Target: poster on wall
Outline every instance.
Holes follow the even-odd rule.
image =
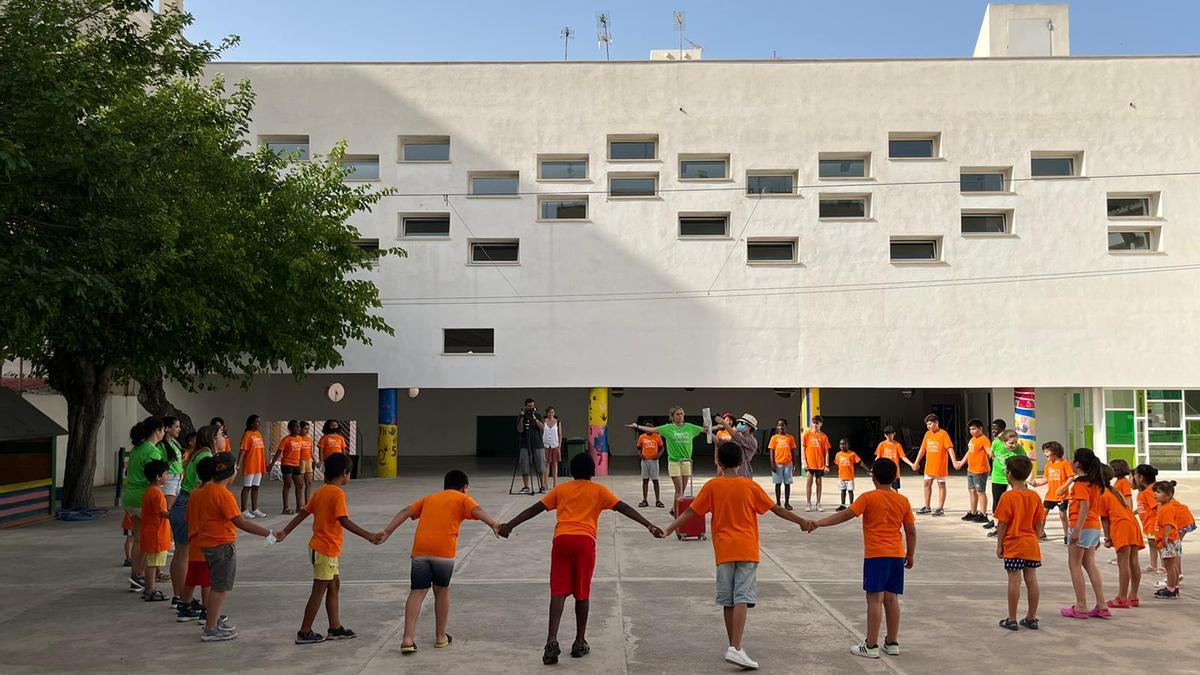
[[[1029,456],[1034,459],[1036,466],[1036,397],[1034,388],[1014,388],[1014,426],[1019,438],[1020,445]]]

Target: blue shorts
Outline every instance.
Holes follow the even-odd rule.
[[[177,497],[169,512],[169,520],[174,542],[178,545],[186,545],[189,543],[188,534],[188,527],[186,517],[187,507],[190,497],[190,493],[181,491]]]
[[[883,558],[865,558],[863,566],[863,590],[868,593],[879,593],[884,592],[893,593],[898,595],[903,593],[905,563],[905,558],[881,557]]]
[[[1088,528],[1080,531],[1079,537],[1075,544],[1076,546],[1087,549],[1091,549],[1095,548],[1099,545],[1102,533],[1101,529]]]
[[[790,485],[793,483],[793,465],[789,464],[784,465],[777,465],[776,469],[772,472],[772,480],[775,485],[783,484]]]

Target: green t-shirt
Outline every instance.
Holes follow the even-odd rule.
[[[213,456],[212,452],[206,448],[196,452],[188,463],[184,470],[184,474],[181,485],[181,492],[189,493],[195,489],[200,483],[197,472],[197,466],[200,460],[204,458]]]
[[[689,423],[678,425],[670,423],[659,427],[655,430],[664,438],[666,443],[668,462],[678,462],[684,460],[690,460],[692,456],[692,441],[697,436],[705,432],[701,426]]]
[[[1004,442],[999,438],[995,438],[992,443],[992,451],[994,458],[992,468],[992,483],[1002,485],[1007,485],[1008,481],[1006,475],[1006,467],[1005,463],[1008,458],[1022,454],[1020,446],[1015,450],[1010,452],[1006,447]]]
[[[168,473],[178,475],[183,473],[183,451],[180,445],[172,439],[164,439],[160,444],[160,448],[163,452],[163,457],[168,463]],[[175,458],[171,460],[171,452],[168,452],[168,443],[174,453]]]
[[[140,509],[143,496],[149,484],[144,472],[144,468],[147,463],[155,459],[162,460],[165,456],[162,449],[147,441],[138,445],[130,452],[128,462],[124,484],[123,507],[131,509]]]

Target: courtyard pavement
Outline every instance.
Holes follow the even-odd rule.
[[[407,523],[379,548],[347,533],[342,560],[341,620],[360,635],[354,640],[299,646],[292,643],[311,584],[307,550],[309,520],[283,543],[267,549],[262,539],[240,534],[237,584],[225,607],[241,636],[230,643],[201,644],[196,624],[178,624],[164,603],[146,604],[127,591],[121,561],[120,512],[87,523],[46,522],[0,533],[0,673],[122,672],[523,673],[540,670],[546,628],[549,552],[554,516],[546,513],[518,528],[510,540],[496,540],[482,523],[464,522],[452,590],[451,649],[433,649],[432,595],[427,599],[418,634],[419,653],[400,656],[403,603],[407,592],[412,525]],[[944,519],[919,515],[916,567],[907,574],[900,639],[903,655],[871,662],[848,653],[866,629],[861,583],[862,532],[857,521],[809,534],[769,514],[762,518],[759,606],[750,611],[744,646],[767,673],[903,673],[1111,672],[1135,670],[1158,673],[1200,672],[1200,660],[1190,648],[1200,624],[1200,592],[1187,584],[1176,602],[1152,599],[1154,575],[1145,576],[1141,609],[1115,611],[1112,620],[1061,618],[1057,610],[1073,601],[1062,544],[1043,543],[1041,631],[1008,632],[996,626],[1005,613],[1005,573],[980,525],[959,521],[967,502],[965,479],[953,477]],[[713,602],[713,562],[711,541],[654,540],[643,528],[613,512],[602,515],[588,637],[593,652],[581,660],[565,654],[574,632],[569,601],[560,636],[565,651],[557,670],[584,673],[719,673],[739,670],[721,660],[726,644],[720,609]],[[466,458],[402,463],[399,480],[354,480],[347,488],[351,518],[371,531],[382,528],[395,512],[418,497],[441,488],[441,473],[461,466],[471,473],[471,494],[500,521],[511,518],[533,501],[529,496],[508,495],[510,468]],[[640,484],[631,464],[617,475],[600,479],[631,505],[640,501]],[[1115,595],[1116,573],[1109,550],[1097,554],[1109,598]],[[1200,479],[1180,483],[1181,501],[1200,507]],[[263,511],[279,512],[278,482],[263,487]],[[906,472],[902,493],[919,507],[920,483]],[[664,508],[642,511],[662,527],[671,521]],[[280,529],[289,517],[273,514],[263,524]],[[838,500],[832,488],[824,499],[828,513]],[[1200,579],[1200,572],[1184,563],[1186,577]],[[793,503],[803,515],[803,485]],[[314,628],[323,633],[328,625],[322,612]],[[859,489],[870,487],[869,477],[858,476]],[[1052,519],[1049,533],[1059,535],[1058,522]],[[770,490],[769,473],[758,480]]]

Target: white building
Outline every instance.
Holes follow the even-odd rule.
[[[372,272],[396,335],[348,350],[345,368],[297,387],[284,378],[265,381],[238,401],[272,417],[353,415],[371,429],[376,389],[420,388],[417,398],[399,397],[399,454],[489,454],[510,443],[511,417],[527,394],[559,408],[570,435],[585,435],[588,387],[622,388],[609,404],[613,424],[664,414],[670,404],[754,413],[765,427],[781,416],[798,426],[800,392],[817,387],[830,430],[869,452],[885,423],[920,431],[923,414],[939,409],[961,435],[967,417],[1012,419],[1012,387],[1036,387],[1039,443],[1051,439],[1171,470],[1200,471],[1200,316],[1196,288],[1200,280],[1200,59],[1193,57],[1071,57],[1066,5],[992,5],[985,16],[973,58],[705,61],[477,63],[216,63],[209,73],[251,82],[257,95],[252,139],[321,154],[344,138],[360,178],[400,192],[354,223],[367,239],[408,250],[408,258],[387,258]],[[178,395],[200,415],[237,409],[226,397]],[[350,412],[321,395],[336,380],[360,399]],[[609,436],[614,454],[633,454],[633,436],[614,427]]]

